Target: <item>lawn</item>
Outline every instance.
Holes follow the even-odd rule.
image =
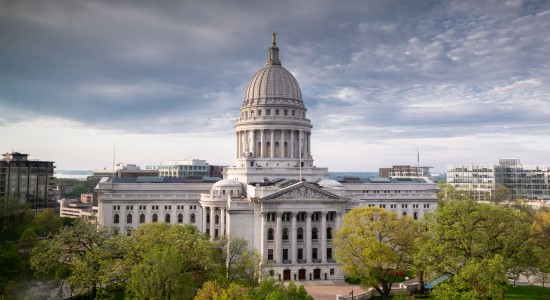
[[[545,288],[538,286],[518,286],[514,287],[510,287],[506,290],[505,295],[505,299],[529,299],[533,300],[546,299],[550,299],[550,288]]]
[[[512,299],[533,300],[550,300],[550,288],[547,287],[545,288],[538,286],[517,286],[515,287],[509,287],[505,292],[505,299]],[[373,297],[372,300],[378,300],[382,299],[382,297]],[[400,299],[416,299],[413,297],[409,297],[405,298],[397,297]],[[434,299],[432,298],[421,298],[424,299]]]

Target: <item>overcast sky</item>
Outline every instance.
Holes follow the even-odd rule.
[[[234,126],[249,80],[265,63],[272,32],[276,31],[282,64],[297,78],[313,125],[312,152],[316,165],[335,171],[372,171],[395,164],[417,164],[417,146],[421,165],[434,166],[434,171],[444,171],[447,164],[474,162],[493,163],[504,157],[520,158],[525,164],[550,164],[550,1],[493,0],[449,1],[408,0],[350,1],[307,0],[293,1],[124,1],[66,0],[52,1],[0,0],[0,152],[17,151],[30,154],[30,158],[54,161],[58,169],[90,169],[110,167],[113,161],[113,144],[116,143],[116,162],[134,163],[143,166],[172,159],[199,158],[214,164],[233,165],[235,154]]]

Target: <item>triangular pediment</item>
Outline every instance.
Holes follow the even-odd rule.
[[[288,187],[270,195],[260,198],[260,202],[266,203],[289,202],[328,202],[335,203],[346,202],[346,199],[330,192],[324,190],[311,184],[305,182],[301,182],[294,185]]]

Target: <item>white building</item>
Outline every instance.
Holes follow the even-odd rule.
[[[201,178],[210,176],[210,167],[206,160],[194,159],[185,159],[183,160],[170,160],[165,163],[167,164],[159,165],[147,165],[146,168],[148,170],[158,170],[158,176],[169,177],[196,178]]]
[[[497,184],[501,184],[507,187],[511,192],[513,199],[536,200],[550,200],[550,165],[525,165],[521,164],[519,159],[506,159],[499,159],[499,164],[479,164],[475,163],[463,164],[456,164],[447,166],[447,182],[460,190],[475,191],[475,199],[485,200],[489,199]]]
[[[214,184],[191,182],[178,178],[111,179],[104,178],[95,189],[99,194],[99,223],[118,231],[130,233],[142,223],[161,222],[176,224],[192,224],[210,235],[212,239],[225,235],[244,238],[273,265],[273,277],[282,280],[313,280],[317,279],[342,280],[343,276],[340,266],[334,262],[333,236],[342,225],[343,215],[356,206],[376,206],[395,211],[401,215],[420,217],[437,207],[437,185],[426,179],[391,180],[383,178],[371,179],[366,182],[342,183],[329,179],[328,168],[319,168],[314,165],[311,142],[312,126],[310,120],[306,118],[306,112],[299,86],[293,75],[281,66],[278,49],[274,38],[266,65],[255,74],[249,84],[236,126],[236,156],[235,165],[226,169],[224,179]]]

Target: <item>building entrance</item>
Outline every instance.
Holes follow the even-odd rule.
[[[317,268],[318,269],[314,269],[314,280],[320,280],[321,278],[321,270]]]
[[[287,281],[291,280],[291,271],[289,270],[284,270],[283,273],[283,280]]]
[[[298,280],[306,280],[306,270],[304,269],[300,269],[298,272]]]

